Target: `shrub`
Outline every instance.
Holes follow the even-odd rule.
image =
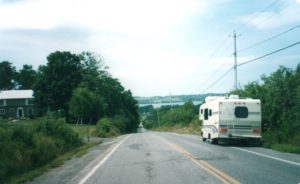
[[[101,118],[103,119],[99,120],[96,126],[97,131],[97,135],[100,137],[109,137],[116,136],[120,134],[120,129],[115,125],[119,123],[119,122],[115,121],[118,119],[108,118]]]
[[[78,134],[73,131],[66,123],[52,119],[44,119],[46,118],[38,120],[34,125],[22,126],[24,125],[1,125],[0,130],[0,183],[5,183],[11,176],[22,173],[29,170],[47,163],[49,162],[59,155],[64,153],[82,144]]]

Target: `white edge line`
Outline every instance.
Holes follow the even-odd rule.
[[[78,184],[84,184],[96,171],[110,156],[114,153],[117,149],[130,135],[128,135],[128,136],[118,143],[104,158],[95,166],[93,168],[85,177],[80,180]]]
[[[280,161],[291,164],[298,166],[300,166],[300,163],[286,160],[284,159],[277,158],[272,156],[266,155],[252,151],[246,150],[241,148],[233,147],[232,148],[242,151],[247,152],[258,155],[264,157]]]

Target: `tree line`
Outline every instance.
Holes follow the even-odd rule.
[[[8,61],[4,61],[0,62],[0,90],[21,89],[33,89],[34,93],[35,103],[39,110],[39,115],[45,115],[47,111],[56,112],[60,112],[65,117],[67,122],[75,121],[86,122],[96,124],[99,119],[106,117],[112,118],[117,117],[122,117],[122,133],[135,131],[139,122],[138,106],[136,100],[134,99],[130,90],[126,90],[117,79],[113,78],[102,61],[101,57],[90,52],[83,52],[79,54],[75,54],[67,51],[57,51],[47,55],[47,64],[39,66],[35,71],[31,65],[23,65],[23,68],[17,71],[15,66]]]
[[[171,127],[177,125],[184,127],[185,126],[189,126],[190,124],[194,124],[195,126],[200,127],[200,122],[198,117],[198,113],[199,105],[195,105],[191,102],[186,102],[184,105],[180,106],[163,106],[160,108],[154,109],[152,105],[146,106],[140,108],[139,111],[142,115],[143,119],[143,126],[147,129],[157,128],[162,126],[165,127]]]
[[[264,142],[270,145],[278,143],[288,143],[300,146],[300,75],[300,64],[298,64],[295,69],[292,69],[282,66],[276,71],[269,76],[263,75],[260,81],[255,81],[248,84],[241,89],[236,91],[232,91],[233,94],[238,94],[243,97],[250,97],[262,100],[261,101],[262,107],[262,120],[264,137]]]
[[[300,152],[300,103],[300,64],[298,64],[295,69],[293,69],[282,66],[269,76],[263,75],[259,81],[250,82],[242,88],[238,90],[229,92],[229,94],[237,94],[241,97],[249,97],[261,100],[262,108],[262,129],[264,146],[269,147],[283,151],[286,151],[298,153]],[[152,105],[140,107],[139,111],[143,118],[143,125],[147,128],[156,128],[160,126],[167,126],[171,127],[176,125],[185,126],[189,126],[190,122],[194,123],[197,126],[201,126],[201,122],[198,121],[198,110],[199,106],[194,106],[190,103],[187,103],[181,106],[171,108],[170,106],[154,109]],[[286,145],[290,147],[288,149]]]

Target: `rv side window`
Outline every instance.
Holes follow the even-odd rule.
[[[204,120],[208,120],[208,109],[206,109],[208,108],[204,109]]]
[[[209,109],[209,116],[212,116],[212,111],[213,110]]]
[[[239,106],[235,108],[235,116],[238,118],[247,118],[248,116],[248,108],[247,107],[243,107]]]
[[[200,113],[203,114],[203,109],[201,109]]]

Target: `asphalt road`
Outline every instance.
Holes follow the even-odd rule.
[[[111,142],[106,143],[91,150],[88,154],[81,158],[68,161],[64,166],[55,169],[35,179],[32,183],[69,183],[90,184],[94,183],[115,184],[164,184],[169,183],[173,184],[226,183],[287,183],[300,184],[300,155],[294,154],[282,153],[259,147],[228,146],[212,145],[207,142],[202,142],[200,136],[170,133],[146,132],[123,136]]]

